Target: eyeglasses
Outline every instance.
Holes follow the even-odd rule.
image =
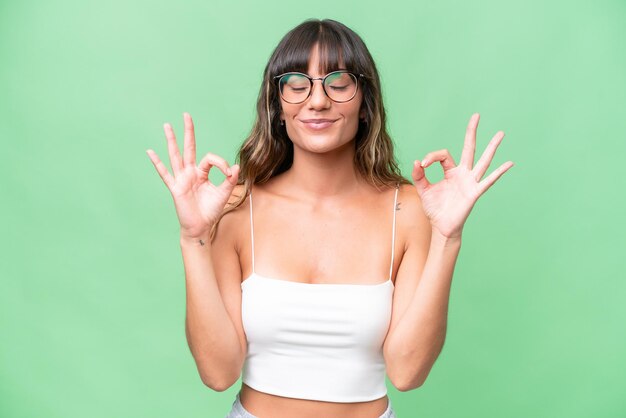
[[[325,93],[332,101],[341,103],[351,101],[355,96],[358,89],[358,78],[364,77],[363,73],[356,75],[346,70],[340,70],[332,72],[321,78],[313,78],[305,74],[297,72],[290,72],[275,76],[274,79],[278,79],[279,89],[281,97],[287,102],[293,104],[298,104],[304,102],[310,96],[312,89],[314,80],[322,80],[322,86]]]

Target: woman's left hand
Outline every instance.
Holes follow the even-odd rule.
[[[426,155],[422,161],[416,160],[412,174],[414,184],[421,199],[423,208],[433,228],[447,238],[460,238],[464,224],[477,199],[509,169],[514,165],[511,161],[504,163],[483,180],[481,179],[487,170],[492,160],[496,150],[504,136],[504,132],[498,131],[488,145],[475,167],[473,167],[476,142],[476,133],[480,115],[476,112],[471,118],[467,127],[462,155],[460,163],[457,167],[452,157],[446,149],[432,152]],[[426,178],[424,169],[436,161],[440,161],[444,171],[444,179],[434,184],[430,183]]]

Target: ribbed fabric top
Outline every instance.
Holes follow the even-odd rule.
[[[359,402],[375,400],[384,396],[387,392],[385,381],[385,366],[382,348],[390,323],[394,285],[391,279],[393,270],[396,212],[398,188],[396,188],[393,209],[391,266],[388,280],[379,284],[312,284],[272,278],[256,274],[254,267],[254,241],[252,207],[252,194],[250,194],[250,210],[252,253],[252,274],[242,282],[242,320],[248,343],[248,350],[243,369],[242,382],[259,391],[285,397],[335,402]]]

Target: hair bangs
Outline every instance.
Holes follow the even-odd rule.
[[[363,64],[359,65],[352,40],[345,36],[342,32],[327,21],[308,21],[293,29],[287,35],[276,49],[272,62],[271,75],[275,76],[288,72],[299,72],[307,74],[309,69],[309,61],[314,48],[318,47],[319,59],[319,73],[324,74],[341,69],[360,72]]]
[[[324,27],[320,32],[319,41],[318,39],[319,66],[318,70],[320,74],[324,74],[341,69],[344,69],[352,71],[354,66],[349,51],[349,48],[346,48],[347,43],[339,34],[328,27]],[[346,54],[346,49],[349,53]]]

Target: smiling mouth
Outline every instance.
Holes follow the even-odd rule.
[[[301,120],[301,121],[306,127],[311,129],[314,130],[322,130],[327,128],[331,126],[335,121],[336,120],[320,119],[319,120],[313,119],[309,119],[311,120]]]

